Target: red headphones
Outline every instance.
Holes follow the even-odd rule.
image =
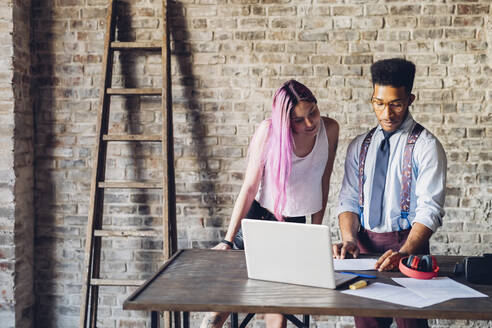
[[[439,269],[436,260],[433,256],[429,255],[425,255],[421,257],[414,255],[410,255],[401,259],[400,258],[399,268],[402,273],[409,277],[419,279],[430,279],[437,276]]]

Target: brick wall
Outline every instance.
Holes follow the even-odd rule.
[[[224,233],[234,201],[242,181],[249,138],[260,121],[269,116],[272,93],[284,81],[294,77],[309,86],[317,96],[322,113],[337,119],[341,127],[340,145],[335,167],[325,221],[338,239],[335,205],[342,177],[345,151],[350,139],[377,124],[368,102],[371,92],[369,66],[374,60],[401,55],[417,64],[416,101],[412,108],[413,116],[441,140],[449,160],[447,210],[443,227],[432,237],[432,251],[436,253],[469,255],[492,251],[491,203],[492,133],[492,89],[490,81],[492,59],[491,4],[489,0],[398,1],[322,0],[191,0],[171,3],[173,97],[179,246],[184,247],[208,247],[216,243]],[[33,38],[35,86],[36,144],[36,229],[35,248],[37,319],[39,327],[75,327],[78,323],[83,252],[88,203],[105,25],[106,0],[41,1],[33,3]],[[159,264],[161,240],[108,239],[104,242],[103,275],[119,278],[146,278]],[[159,192],[139,192],[131,190],[106,193],[105,224],[110,228],[122,227],[160,229]],[[122,143],[109,146],[108,179],[159,178],[159,147],[149,145],[134,146]],[[111,130],[115,132],[157,133],[160,125],[159,100],[152,97],[140,98],[113,98]],[[160,38],[160,2],[130,1],[120,8],[130,16],[121,23],[120,40],[147,40]],[[140,53],[136,55],[117,54],[114,83],[121,86],[160,86],[160,55]],[[121,311],[121,304],[131,290],[109,287],[101,291],[100,323],[105,327],[141,327],[149,324],[145,313]],[[317,327],[352,326],[351,318],[315,317]],[[433,321],[433,326],[488,326],[488,322]]]
[[[0,195],[0,283],[1,287],[0,306],[0,319],[8,327],[13,327],[15,324],[15,308],[13,291],[14,287],[15,257],[14,237],[15,225],[14,215],[15,207],[13,202],[14,198],[14,186],[15,178],[13,170],[14,166],[14,155],[13,151],[14,147],[13,133],[14,127],[14,110],[13,91],[11,85],[14,72],[12,58],[14,47],[12,37],[12,7],[8,4],[2,4],[0,7],[0,37],[1,43],[0,50],[2,54],[1,59],[1,63],[4,68],[0,75],[0,136],[2,144],[0,151]]]
[[[0,79],[1,88],[0,103],[0,138],[2,145],[0,153],[0,190],[1,195],[0,208],[0,291],[0,319],[2,327],[32,327],[33,313],[34,309],[33,272],[34,217],[33,196],[34,173],[33,168],[33,132],[32,107],[30,90],[31,74],[30,45],[30,0],[7,2],[0,6],[0,15],[1,63],[3,70]]]
[[[14,27],[13,31],[14,49],[14,69],[13,84],[15,104],[14,160],[15,182],[14,194],[15,198],[15,257],[16,261],[15,276],[16,327],[32,327],[34,315],[34,289],[33,285],[34,275],[34,183],[34,172],[33,168],[34,154],[34,133],[33,110],[31,95],[31,65],[30,32],[31,0],[15,0],[14,4],[13,17]]]

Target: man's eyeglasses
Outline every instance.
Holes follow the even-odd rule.
[[[375,110],[379,112],[384,110],[387,105],[391,111],[396,112],[400,112],[404,110],[405,106],[405,102],[404,100],[400,100],[386,103],[378,99],[371,99],[371,102]]]

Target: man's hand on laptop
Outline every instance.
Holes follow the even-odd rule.
[[[345,259],[347,253],[352,254],[353,258],[357,258],[360,252],[356,241],[350,240],[348,241],[344,241],[340,243],[336,244],[333,245],[333,257],[337,259]]]

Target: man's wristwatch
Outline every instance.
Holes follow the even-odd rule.
[[[234,245],[233,244],[232,242],[225,239],[224,239],[220,242],[227,245],[232,249]]]

